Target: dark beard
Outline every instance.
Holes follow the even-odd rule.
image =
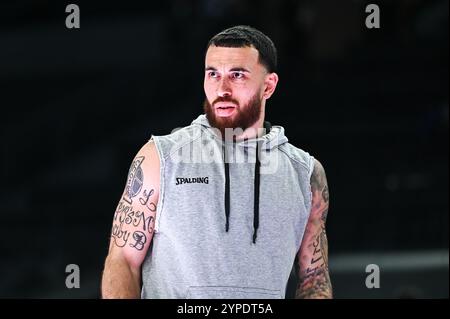
[[[231,118],[222,118],[215,115],[214,107],[211,105],[207,99],[205,99],[203,107],[205,113],[210,125],[220,131],[222,138],[226,137],[225,136],[225,129],[228,128],[233,129],[240,128],[244,130],[250,127],[256,123],[259,118],[261,114],[261,101],[259,98],[258,94],[255,94],[248,103],[242,110],[238,102],[233,99],[229,98],[219,98],[214,101],[213,104],[217,102],[230,102],[236,105],[236,114]]]

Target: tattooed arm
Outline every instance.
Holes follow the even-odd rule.
[[[328,245],[325,227],[329,204],[329,195],[327,181],[323,166],[316,159],[313,173],[311,177],[312,202],[310,215],[301,246],[298,253],[299,282],[296,292],[296,298],[301,298],[305,299],[314,298],[332,298],[332,287],[329,275],[328,266]]]
[[[159,159],[156,148],[152,141],[143,146],[136,156],[130,167],[125,188],[114,215],[108,255],[106,259],[103,274],[101,288],[103,298],[140,298],[141,282],[141,266],[152,240],[157,201],[159,196]]]

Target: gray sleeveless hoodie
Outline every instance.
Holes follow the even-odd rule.
[[[284,298],[286,287],[296,254],[300,246],[311,207],[311,196],[310,179],[314,165],[314,157],[290,144],[281,126],[272,126],[265,121],[266,134],[254,139],[237,142],[223,142],[210,126],[205,115],[200,115],[191,125],[164,136],[152,136],[160,157],[160,192],[156,215],[153,240],[142,267],[142,298]]]

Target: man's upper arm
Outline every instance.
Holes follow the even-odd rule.
[[[325,227],[328,212],[329,202],[329,194],[327,181],[324,169],[320,162],[316,160],[311,178],[311,186],[312,198],[311,209],[309,218],[298,254],[299,272],[299,281],[296,294],[296,298],[332,298],[332,288],[328,268],[328,245]]]
[[[160,184],[160,170],[159,157],[154,142],[147,142],[137,154],[132,163],[129,170],[124,191],[118,204],[113,220],[109,253],[110,257],[124,257],[132,269],[137,269],[141,266],[151,242],[153,235]]]

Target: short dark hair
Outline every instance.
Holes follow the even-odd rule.
[[[274,44],[270,38],[260,31],[252,27],[243,25],[239,25],[226,29],[212,37],[208,43],[207,50],[212,45],[219,47],[233,47],[237,48],[242,47],[249,47],[253,46],[259,53],[259,62],[266,68],[269,73],[276,72],[277,68],[277,51]]]

